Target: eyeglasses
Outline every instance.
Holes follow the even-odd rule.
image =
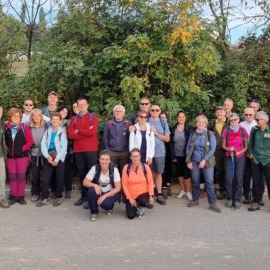
[[[149,103],[141,103],[139,104],[143,106],[144,105],[147,105],[145,106],[149,105]]]
[[[10,117],[16,118],[20,118],[20,115],[13,115]]]
[[[131,158],[140,158],[140,156],[131,156]]]
[[[230,119],[230,122],[237,121],[239,120],[237,119]]]
[[[24,106],[33,106],[33,104],[24,104]]]
[[[245,116],[253,116],[253,114],[245,114]]]
[[[147,116],[138,116],[142,119],[147,119]]]
[[[161,110],[157,109],[151,109],[151,112],[159,112]]]

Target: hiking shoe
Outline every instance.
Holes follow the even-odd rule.
[[[61,203],[61,199],[60,198],[56,198],[53,203],[53,206],[58,207],[56,206],[60,206]]]
[[[228,208],[231,208],[232,206],[232,200],[229,200],[227,201],[225,206]]]
[[[31,198],[31,202],[34,203],[38,202],[38,201],[40,197],[39,195],[33,195]]]
[[[219,193],[221,194],[217,195],[217,199],[220,200],[226,199],[227,197],[227,196],[226,192],[221,192]]]
[[[257,203],[252,203],[250,207],[249,206],[248,211],[252,211],[251,212],[253,211],[260,210],[260,205]]]
[[[24,198],[24,196],[20,196],[18,199],[18,203],[21,205],[26,205],[27,203]]]
[[[167,199],[168,197],[168,192],[166,187],[164,188],[162,188],[162,195],[164,199]]]
[[[16,203],[17,201],[17,197],[16,197],[12,195],[11,194],[8,201],[9,205],[12,205]]]
[[[194,207],[199,205],[199,201],[190,201],[187,205],[187,207]]]
[[[249,204],[251,202],[247,199],[244,199],[242,203],[245,204]]]
[[[155,208],[154,207],[154,205],[152,204],[148,204],[147,203],[146,208],[151,209]]]
[[[189,201],[192,201],[193,197],[192,199],[192,194],[189,192],[187,192],[186,195]]]
[[[10,205],[7,199],[2,199],[0,202],[0,207],[5,208],[9,208],[10,206]]]
[[[175,197],[179,199],[186,195],[186,192],[184,190],[180,190],[182,191]]]
[[[38,202],[36,205],[36,207],[42,207],[49,204],[49,203],[48,199],[43,199],[43,200]]]
[[[221,209],[214,203],[213,203],[209,205],[209,209],[215,212],[220,213],[221,211]]]
[[[92,222],[96,221],[97,215],[98,214],[91,214],[90,219]]]
[[[87,201],[84,203],[83,204],[83,208],[85,209],[89,209],[89,205]]]
[[[161,205],[166,205],[166,202],[162,195],[158,195],[157,198],[157,202]]]
[[[113,210],[107,210],[106,213],[106,215],[111,216],[113,214]]]
[[[87,199],[86,198],[82,198],[82,196],[79,200],[74,203],[75,206],[80,206],[84,204],[86,201],[87,203]]]
[[[144,218],[145,217],[144,208],[140,207],[139,206],[138,217],[140,218]]]
[[[66,199],[70,199],[71,197],[71,191],[66,191],[65,198]]]
[[[259,203],[260,206],[265,206],[265,204],[263,200],[262,199]]]
[[[240,209],[240,201],[239,203],[238,201],[234,203],[234,205],[236,209]]]

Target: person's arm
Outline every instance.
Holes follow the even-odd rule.
[[[25,151],[30,150],[30,149],[32,146],[34,142],[33,137],[31,133],[31,131],[28,125],[21,124],[23,125],[22,128],[23,130],[24,128],[25,134],[25,138],[26,142],[22,147],[22,151]]]
[[[97,133],[98,129],[98,119],[97,115],[93,115],[93,117],[92,122],[91,122],[90,122],[90,117],[89,116],[85,116],[83,117],[88,117],[89,119],[86,121],[89,121],[90,123],[90,127],[89,128],[85,128],[79,129],[79,134],[86,137],[89,137]]]
[[[166,134],[164,135],[160,133],[157,132],[155,127],[154,127],[152,124],[151,129],[155,136],[156,136],[161,140],[165,142],[169,142],[170,140],[170,134]]]
[[[204,158],[204,160],[207,160],[205,161],[209,160],[209,158],[213,156],[215,152],[216,146],[216,139],[214,134],[212,134],[209,139],[210,146],[210,150],[206,154]]]
[[[74,140],[78,140],[86,138],[84,137],[86,136],[82,136],[79,132],[78,134],[78,128],[76,128],[74,123],[75,119],[75,117],[72,117],[70,121],[70,124],[68,130],[68,135],[69,139]]]
[[[64,132],[62,132],[59,144],[60,145],[60,149],[58,149],[56,157],[54,161],[58,163],[60,161],[58,160],[64,159],[67,153],[67,147],[68,143],[67,138],[67,134]],[[59,138],[57,135],[56,140],[60,139]]]
[[[108,150],[110,150],[109,145],[109,127],[108,129],[109,124],[108,121],[105,125],[104,130],[103,140],[105,148]]]
[[[128,176],[127,171],[128,164],[124,166],[122,173],[122,187],[124,191],[126,198],[128,199],[132,198],[129,192],[128,187],[128,180],[130,176]]]

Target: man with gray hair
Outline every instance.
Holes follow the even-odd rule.
[[[114,118],[108,121],[105,125],[104,131],[104,135],[103,139],[105,148],[110,151],[110,157],[112,162],[118,167],[120,174],[122,174],[122,170],[124,166],[129,162],[129,128],[132,124],[124,118],[125,110],[124,106],[120,105],[116,105],[113,109]]]
[[[224,106],[226,114],[226,117],[229,118],[232,113],[233,107],[233,100],[230,98],[225,98],[223,106]]]
[[[249,144],[249,151],[251,159],[252,168],[253,186],[253,194],[254,198],[252,203],[248,210],[251,211],[255,211],[261,209],[259,204],[264,192],[264,175],[267,186],[269,200],[270,198],[270,129],[268,124],[269,120],[269,117],[266,112],[262,111],[258,111],[255,118],[258,126],[253,128],[250,135]]]

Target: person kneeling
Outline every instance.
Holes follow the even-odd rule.
[[[126,211],[128,219],[133,219],[136,215],[141,218],[145,217],[144,216],[144,208],[149,204],[153,204],[154,200],[153,197],[154,193],[153,180],[151,169],[148,165],[141,162],[141,154],[139,148],[133,148],[130,153],[131,163],[124,166],[122,174],[122,183],[123,189],[127,199],[126,204]]]
[[[91,168],[87,174],[83,182],[83,186],[88,188],[87,196],[90,210],[91,214],[91,221],[95,221],[97,216],[99,212],[98,206],[106,210],[107,215],[111,215],[114,204],[118,199],[118,194],[121,189],[121,180],[120,175],[118,170],[111,162],[110,156],[108,150],[104,150],[100,152],[99,163]]]

